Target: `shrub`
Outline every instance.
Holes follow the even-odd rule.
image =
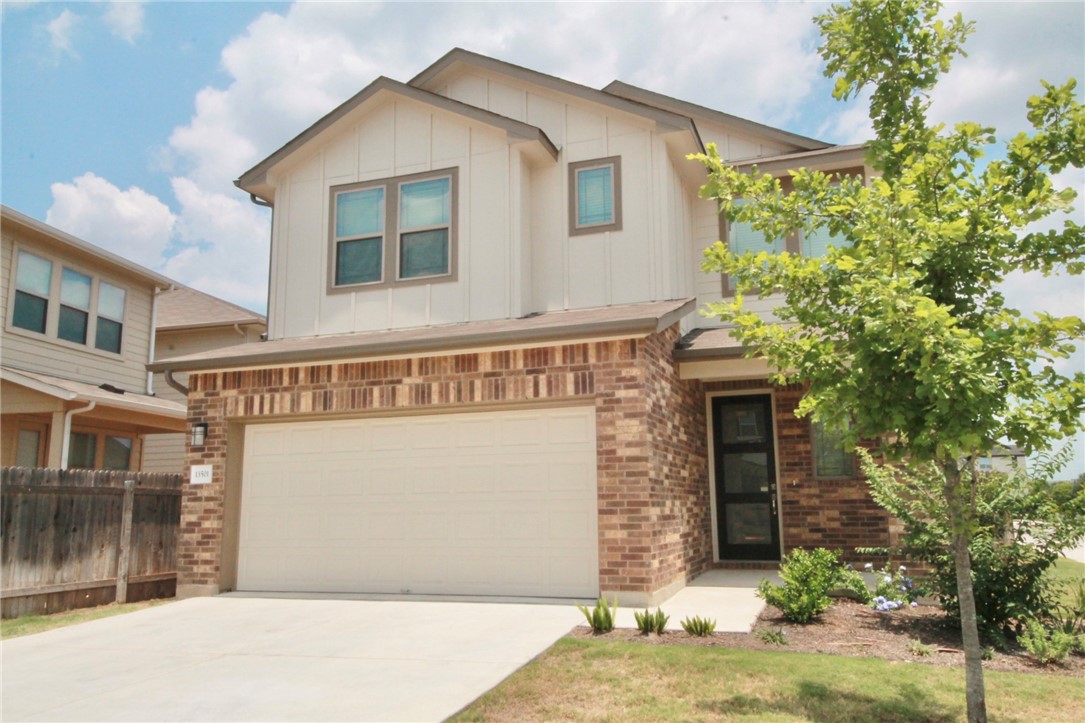
[[[1018,636],[1018,641],[1032,657],[1042,664],[1062,663],[1077,644],[1076,637],[1058,629],[1050,630],[1037,620],[1029,620],[1024,626],[1022,633]]]
[[[714,632],[717,622],[713,619],[696,616],[692,618],[687,617],[681,621],[681,625],[684,631],[691,635],[699,637],[706,637]]]
[[[850,564],[839,568],[835,585],[835,589],[841,589],[849,593],[849,597],[854,597],[857,601],[863,604],[869,604],[872,599],[872,594],[862,574],[858,571],[852,568]]]
[[[1051,616],[1055,599],[1044,575],[1065,548],[1070,547],[1085,534],[1085,490],[1060,505],[1052,496],[1049,485],[1037,483],[1020,472],[1011,474],[979,473],[975,487],[973,534],[969,547],[978,625],[984,639],[1002,645],[1007,635],[1019,630],[1024,619],[1042,619]],[[936,470],[910,474],[886,472],[871,462],[868,454],[859,450],[875,501],[901,521],[905,529],[901,555],[924,563],[931,572],[922,580],[921,591],[937,597],[944,610],[953,617],[959,617],[955,563],[949,547],[950,531],[944,509],[940,507],[944,480]],[[1069,458],[1070,447],[1033,466],[1038,478],[1050,478]]]
[[[767,644],[780,645],[787,645],[788,641],[786,635],[782,629],[763,629],[756,632],[755,636],[763,642]]]
[[[934,648],[932,646],[925,644],[918,640],[912,639],[907,645],[907,651],[918,657],[929,657],[934,652]]]
[[[781,562],[779,574],[783,581],[781,586],[774,585],[764,578],[760,581],[757,592],[758,596],[781,611],[787,620],[798,623],[806,623],[827,609],[831,603],[828,593],[838,581],[840,568],[838,555],[823,548],[807,551],[800,548],[785,556]]]
[[[577,605],[577,607],[585,616],[589,625],[595,633],[608,632],[614,629],[615,620],[617,609],[616,599],[611,607],[608,603],[604,596],[600,596],[597,601],[595,607],[590,609],[583,605]]]
[[[1071,635],[1085,635],[1085,578],[1081,578],[1071,581],[1065,581],[1061,587],[1068,590],[1069,602],[1054,606],[1052,617],[1056,627]]]
[[[654,633],[662,635],[669,620],[669,616],[664,614],[661,608],[657,608],[656,613],[650,613],[647,608],[643,612],[635,611],[634,615],[638,629],[641,633],[646,634]]]

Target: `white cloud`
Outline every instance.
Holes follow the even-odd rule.
[[[46,222],[61,229],[145,266],[159,267],[172,235],[176,219],[167,205],[154,196],[136,187],[122,190],[92,173],[87,173],[68,183],[54,183],[51,187],[53,203],[46,215]]]
[[[143,33],[144,9],[144,3],[127,0],[115,0],[109,4],[103,15],[103,19],[114,35],[131,44]]]
[[[47,24],[47,28],[53,48],[61,53],[66,53],[74,57],[78,57],[72,44],[72,35],[76,27],[82,20],[82,16],[65,9],[55,18]]]

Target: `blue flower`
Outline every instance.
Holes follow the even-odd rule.
[[[887,575],[883,577],[884,582],[888,583],[892,582],[892,578],[889,576]]]

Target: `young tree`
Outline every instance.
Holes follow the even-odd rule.
[[[941,491],[956,569],[966,661],[966,692],[969,721],[986,720],[982,666],[968,554],[977,471],[973,460],[1005,437],[1033,452],[1078,429],[1085,400],[1085,373],[1066,378],[1055,372],[1053,360],[1066,357],[1085,333],[1083,319],[1042,314],[1028,319],[1007,305],[997,285],[1013,270],[1080,274],[1085,268],[1085,230],[1068,219],[1058,231],[1029,232],[1028,225],[1068,208],[1076,193],[1054,189],[1050,175],[1085,162],[1085,108],[1075,100],[1074,80],[1058,87],[1043,82],[1043,93],[1028,100],[1028,117],[1035,131],[1012,138],[1001,156],[982,165],[986,147],[996,143],[993,129],[963,122],[950,129],[928,122],[929,92],[959,53],[972,27],[958,16],[943,22],[936,0],[855,0],[818,16],[827,75],[836,77],[834,97],[845,100],[868,90],[875,138],[869,145],[868,164],[877,171],[871,179],[839,178],[808,170],[793,171],[788,194],[772,176],[739,172],[722,161],[713,147],[700,157],[710,173],[701,195],[716,199],[727,218],[748,223],[768,240],[827,227],[835,244],[821,259],[765,252],[735,256],[719,243],[706,253],[705,270],[728,273],[737,291],[733,301],[711,305],[749,350],[780,370],[773,379],[782,383],[801,381],[810,385],[798,411],[844,432],[850,440],[877,439],[889,459],[916,466],[935,463],[945,479]],[[767,290],[781,294],[774,323],[744,309],[743,295]]]

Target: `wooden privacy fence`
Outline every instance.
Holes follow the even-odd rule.
[[[176,549],[179,526],[182,482],[181,474],[7,467],[0,468],[0,504],[2,544],[0,555],[0,606],[4,619],[31,613],[53,612],[114,602],[130,602],[174,595],[176,590]]]

